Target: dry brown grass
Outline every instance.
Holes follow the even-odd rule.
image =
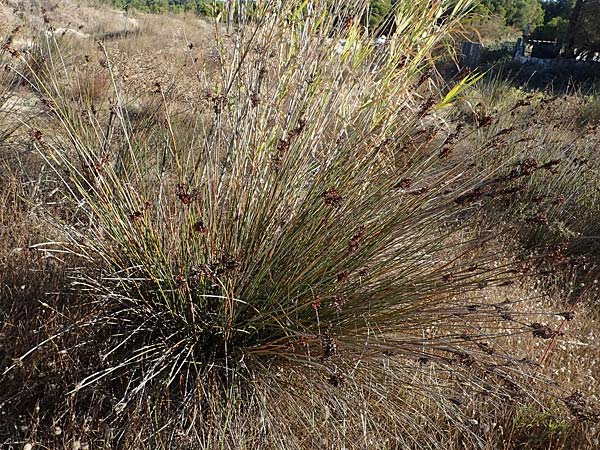
[[[483,383],[476,394],[471,383],[456,387],[455,379],[468,378],[471,367],[459,367],[453,372],[427,361],[377,363],[351,378],[348,384],[337,386],[337,372],[327,378],[312,368],[300,367],[256,381],[273,410],[265,412],[259,405],[240,403],[227,410],[232,416],[201,417],[215,426],[204,428],[194,426],[194,420],[204,412],[192,402],[180,407],[159,390],[137,404],[135,412],[124,421],[108,421],[114,399],[126,388],[124,379],[78,396],[65,395],[80,379],[70,368],[77,367],[84,373],[102,366],[103,335],[92,328],[67,333],[70,324],[82,323],[94,315],[96,303],[79,301],[67,284],[74,265],[80,270],[81,259],[38,250],[36,244],[64,239],[44,216],[50,211],[72,220],[78,210],[54,189],[59,184],[43,161],[33,152],[30,134],[20,130],[0,145],[0,201],[5,207],[0,212],[0,361],[8,365],[25,350],[51,339],[2,379],[4,391],[0,415],[0,440],[9,448],[21,448],[28,443],[54,449],[97,448],[191,448],[203,441],[224,448],[381,448],[432,448],[541,449],[598,448],[600,431],[592,420],[577,415],[598,412],[600,368],[598,317],[592,290],[573,307],[568,306],[579,286],[570,284],[567,275],[557,276],[552,285],[547,279],[525,278],[516,284],[486,289],[473,301],[512,317],[505,322],[508,336],[495,342],[500,351],[531,362],[536,379],[530,381],[525,403],[506,397]],[[113,88],[110,67],[117,86],[130,98],[129,112],[143,123],[156,111],[157,86],[176,86],[169,93],[175,111],[195,102],[204,92],[194,81],[197,69],[214,68],[210,25],[192,16],[136,17],[139,29],[129,34],[114,21],[115,13],[96,6],[81,6],[68,13],[66,8],[48,8],[56,25],[83,24],[81,31],[96,37],[104,36],[102,50],[89,37],[65,36],[65,50],[80,69],[66,93],[87,106],[97,103],[99,111],[108,107],[106,98]],[[392,377],[395,366],[415,377],[402,384],[368,390],[377,374]],[[31,109],[24,111],[31,131],[44,126],[48,119],[42,104],[32,102]],[[554,339],[538,339],[529,324],[537,322],[564,333]],[[411,426],[402,429],[402,421],[388,415],[392,404],[403,404]],[[445,401],[435,404],[410,387],[423,384]],[[217,404],[225,400],[206,391],[197,393],[202,402]],[[573,131],[553,134],[550,139],[574,140],[580,133]],[[587,406],[577,409],[578,402],[564,400],[575,391],[580,392]],[[315,390],[297,389],[307,377],[314,381]],[[502,401],[494,404],[483,393],[492,390]],[[470,343],[476,352],[486,348],[482,339]],[[455,408],[459,413],[456,424],[447,423]],[[567,311],[575,314],[571,321],[557,314]],[[20,99],[34,95],[21,86]],[[503,242],[497,242],[499,255],[507,253]],[[282,380],[290,386],[288,390],[275,389]],[[535,132],[538,136],[545,129],[543,120]],[[174,416],[178,422],[174,430],[168,419]],[[502,382],[492,377],[487,382]],[[286,423],[276,421],[286,416]]]

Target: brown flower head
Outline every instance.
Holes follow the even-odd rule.
[[[197,191],[195,190],[190,191],[186,183],[182,183],[177,185],[176,194],[179,199],[184,205],[188,205],[192,203],[196,199],[198,195]]]
[[[194,231],[201,234],[206,234],[208,231],[208,229],[204,222],[201,220],[197,221],[196,221],[193,226]]]
[[[321,195],[325,204],[331,207],[340,207],[343,201],[343,198],[339,191],[335,188],[330,188]]]
[[[340,283],[344,283],[348,281],[349,279],[349,271],[347,270],[345,270],[337,274],[337,282]]]
[[[400,180],[393,186],[398,189],[408,190],[412,185],[412,180],[407,178],[404,178]]]
[[[321,338],[321,343],[323,351],[323,358],[326,359],[330,358],[338,354],[338,346],[333,337],[329,335],[322,335]]]
[[[29,135],[31,139],[36,141],[38,142],[42,142],[43,135],[41,131],[37,129],[29,131]]]
[[[551,339],[562,334],[561,332],[552,329],[546,325],[539,323],[533,323],[529,325],[533,329],[532,333],[534,337],[545,339]]]
[[[366,228],[363,224],[352,237],[350,240],[348,244],[348,249],[349,253],[354,253],[361,246],[365,236],[366,232]]]
[[[136,211],[129,215],[130,222],[131,221],[137,223],[141,222],[143,218],[143,213],[140,211]]]

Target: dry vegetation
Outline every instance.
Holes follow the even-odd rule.
[[[454,14],[440,19],[446,2],[401,2],[395,20],[406,27],[386,47],[378,47],[347,14],[364,7],[364,2],[313,2],[309,10],[290,0],[229,33],[224,26],[189,16],[124,16],[99,4],[2,6],[0,65],[0,291],[0,442],[7,448],[91,449],[96,448],[290,448],[594,449],[600,447],[600,366],[597,285],[600,180],[595,152],[600,139],[597,96],[525,93],[497,80],[467,81],[450,92],[428,67],[471,3],[459,1]]]

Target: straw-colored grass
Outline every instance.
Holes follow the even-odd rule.
[[[11,182],[0,191],[10,211],[2,214],[1,245],[3,298],[0,334],[0,375],[7,388],[0,396],[2,412],[11,419],[0,427],[0,438],[9,445],[66,448],[516,448],[524,442],[548,446],[579,434],[584,445],[594,445],[594,393],[570,396],[583,383],[556,372],[570,363],[560,333],[593,326],[590,319],[565,327],[554,313],[565,312],[542,291],[527,290],[545,258],[520,254],[512,236],[495,236],[507,227],[488,212],[517,181],[534,183],[537,172],[512,174],[514,156],[497,161],[469,148],[470,139],[486,127],[460,131],[452,124],[455,97],[444,97],[426,75],[432,59],[470,8],[468,2],[400,2],[395,13],[398,32],[381,48],[353,17],[364,11],[365,2],[276,2],[230,33],[221,24],[212,25],[209,50],[200,52],[192,28],[173,33],[175,54],[151,68],[137,52],[144,40],[167,39],[165,30],[146,26],[132,34],[105,36],[96,50],[83,37],[42,34],[33,49],[9,58],[10,70],[39,102],[1,144],[3,167]],[[189,19],[169,17],[172,25]],[[137,17],[143,25],[157,20]],[[10,114],[0,125],[14,123]],[[43,175],[32,178],[32,166]]]

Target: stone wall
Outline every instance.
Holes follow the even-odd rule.
[[[527,56],[516,55],[514,59],[518,63],[531,66],[536,68],[539,70],[558,70],[568,72],[573,72],[583,70],[591,70],[596,69],[600,70],[600,62],[592,61],[584,61],[572,59],[561,58],[545,59]]]

